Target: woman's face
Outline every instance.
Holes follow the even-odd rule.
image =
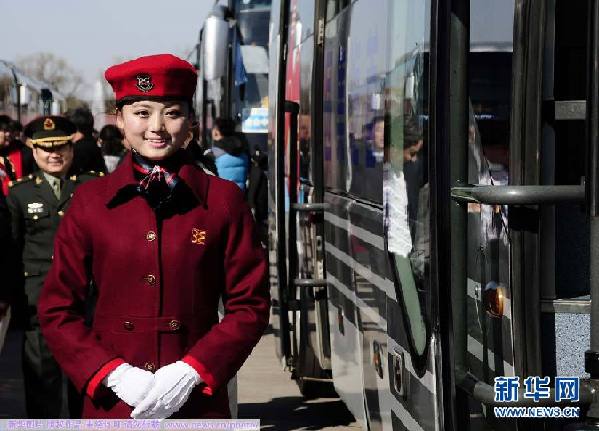
[[[162,102],[158,101],[142,100],[124,106],[117,113],[117,125],[123,133],[126,147],[136,150],[141,155],[151,160],[161,160],[170,156],[182,147],[189,135],[191,128],[191,123],[189,117],[189,108],[187,102],[167,101]]]

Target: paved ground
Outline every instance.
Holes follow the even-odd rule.
[[[21,354],[21,345],[22,339],[21,332],[10,330],[7,334],[7,338],[3,349],[0,355],[0,418],[25,418],[24,396],[22,376],[20,364]]]
[[[308,401],[304,401],[295,382],[289,378],[290,374],[283,369],[275,354],[275,340],[273,334],[267,333],[262,339],[238,374],[238,390],[239,418],[260,418],[262,429],[282,431],[301,430],[352,430],[356,431],[361,429],[343,403],[337,398],[324,398]]]
[[[295,383],[283,369],[275,354],[275,339],[271,333],[267,333],[242,368],[238,376],[239,418],[260,418],[263,430],[289,431],[294,430],[360,430],[352,415],[338,398],[325,398],[307,401],[303,400]],[[20,369],[21,336],[19,332],[9,331],[4,349],[0,355],[0,418],[25,418],[22,376]]]

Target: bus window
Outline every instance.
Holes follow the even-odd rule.
[[[386,115],[384,121],[384,143],[383,194],[385,214],[385,233],[392,264],[398,300],[403,305],[406,327],[413,352],[412,361],[416,367],[423,360],[428,342],[426,325],[429,300],[429,282],[430,247],[429,228],[430,222],[427,148],[428,132],[427,92],[428,86],[428,59],[430,6],[428,2],[391,2],[391,10],[389,14],[389,71],[385,88],[384,100]]]
[[[333,18],[341,11],[350,4],[350,0],[328,0],[327,3],[326,16],[327,22]]]
[[[300,27],[299,32],[298,32],[301,36],[301,40],[303,40],[310,36],[314,31],[314,23],[315,5],[313,0],[297,0],[295,4],[296,12],[295,20]]]
[[[376,27],[368,25],[360,25],[355,22],[363,19],[368,22],[385,22],[388,8],[386,2],[380,0],[360,3],[353,6],[351,32],[348,49],[350,59],[361,59],[348,62],[347,67],[347,149],[348,182],[350,195],[381,205],[383,201],[383,173],[385,129],[389,127],[385,110],[385,77],[388,71],[388,57],[387,34],[389,29],[383,25]]]

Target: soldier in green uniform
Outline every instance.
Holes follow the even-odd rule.
[[[27,413],[30,418],[56,418],[76,416],[78,400],[69,394],[68,385],[59,366],[49,351],[40,330],[37,314],[37,301],[53,257],[53,244],[55,233],[77,186],[96,176],[92,173],[75,176],[68,175],[73,159],[73,145],[71,139],[77,128],[65,117],[46,116],[33,121],[24,128],[25,135],[32,140],[34,158],[40,170],[35,173],[10,184],[7,202],[10,211],[12,236],[21,257],[23,279],[21,288],[27,299],[25,318],[27,325],[24,336],[23,365]]]

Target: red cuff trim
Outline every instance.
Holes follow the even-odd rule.
[[[104,378],[121,364],[125,363],[124,359],[119,358],[115,358],[104,365],[97,371],[88,384],[86,389],[86,393],[89,397],[93,399],[100,384]]]
[[[213,395],[215,384],[215,380],[213,376],[209,373],[207,371],[205,367],[193,357],[188,355],[181,359],[186,363],[195,369],[198,373],[204,384],[201,390],[203,394],[211,396]]]

